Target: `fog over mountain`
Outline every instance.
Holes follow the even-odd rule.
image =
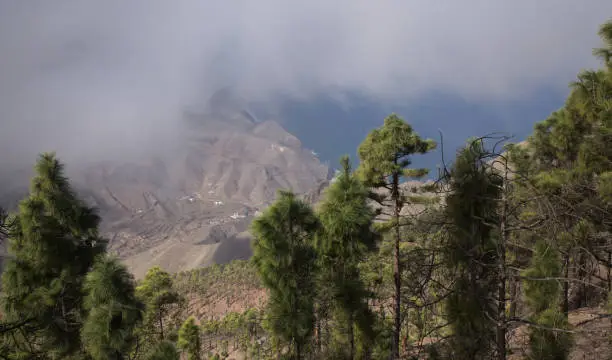
[[[612,358],[612,111],[612,0],[0,0],[0,359],[352,359],[463,358],[509,360],[548,358],[575,360]]]
[[[125,261],[136,276],[142,276],[151,266],[158,265],[172,271],[179,271],[250,256],[250,238],[246,232],[253,217],[273,201],[278,189],[289,189],[301,195],[318,187],[330,177],[330,170],[310,151],[304,148],[300,140],[286,131],[275,121],[259,121],[249,109],[246,101],[229,88],[218,90],[201,108],[192,108],[184,112],[177,121],[172,147],[166,142],[145,154],[141,152],[127,153],[122,157],[80,159],[68,163],[67,172],[73,187],[86,202],[97,209],[102,219],[100,230],[109,241],[109,249]],[[15,210],[18,201],[26,195],[30,166],[5,167],[0,174],[0,206]],[[3,249],[0,241],[0,260]]]
[[[37,152],[56,151],[78,192],[100,211],[103,220],[101,231],[112,242],[110,246],[138,276],[155,264],[176,271],[250,256],[248,225],[254,215],[272,201],[278,188],[320,195],[340,154],[354,155],[359,142],[391,112],[402,114],[423,136],[437,138],[442,131],[448,159],[467,137],[498,130],[524,137],[535,123],[563,104],[568,85],[579,69],[597,66],[590,49],[599,46],[596,27],[612,13],[612,2],[604,0],[465,0],[416,1],[316,0],[307,1],[95,0],[0,0],[0,206],[12,208],[24,193]],[[440,162],[440,152],[415,159],[415,165],[431,167]]]
[[[542,89],[563,90],[579,68],[597,65],[589,53],[598,43],[596,28],[612,11],[612,3],[605,0],[552,0],[386,1],[382,2],[341,0],[332,2],[320,0],[292,2],[278,0],[252,1],[76,0],[30,1],[0,0],[0,162],[31,162],[38,151],[55,150],[68,161],[123,157],[175,145],[179,120],[186,108],[201,106],[214,92],[229,85],[249,101],[264,103],[267,113],[287,116],[284,98],[308,101],[319,96],[331,99],[345,109],[357,105],[347,93],[355,92],[375,105],[391,109],[441,91],[471,104],[528,99]],[[334,119],[308,119],[333,123]]]

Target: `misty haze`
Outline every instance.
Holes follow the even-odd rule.
[[[9,359],[162,359],[161,354],[192,359],[267,359],[282,355],[292,359],[583,359],[603,359],[612,349],[608,343],[612,279],[610,112],[612,100],[612,2],[608,0],[391,0],[229,1],[195,0],[0,0],[0,265],[4,271],[0,301],[0,357]],[[92,310],[96,307],[122,313],[120,326]],[[58,314],[59,297],[75,309]],[[528,281],[538,278],[543,288]]]

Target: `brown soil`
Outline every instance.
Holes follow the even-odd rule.
[[[570,324],[574,325],[574,345],[570,354],[569,360],[610,360],[612,353],[612,318],[602,318],[601,315],[605,314],[604,310],[600,308],[582,308],[570,312],[569,317]],[[527,355],[528,347],[528,326],[524,325],[515,329],[510,335],[510,348],[511,354],[507,360],[516,360],[529,359]]]

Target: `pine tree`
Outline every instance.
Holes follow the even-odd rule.
[[[152,348],[150,352],[146,355],[145,360],[179,360],[180,356],[173,343],[166,340],[159,343]]]
[[[144,342],[151,346],[161,341],[166,340],[173,329],[169,329],[166,323],[167,317],[173,309],[181,305],[184,300],[174,287],[172,279],[170,275],[159,267],[157,266],[149,269],[141,283],[136,289],[137,298],[141,300],[145,305],[145,309],[142,328],[140,330]]]
[[[388,196],[391,201],[392,212],[389,227],[393,231],[394,247],[394,284],[395,288],[394,301],[394,331],[392,353],[393,359],[399,359],[399,343],[401,328],[401,276],[400,251],[401,233],[400,214],[404,206],[417,198],[410,198],[403,193],[400,184],[404,178],[421,178],[427,174],[427,169],[410,169],[411,156],[415,154],[424,154],[434,149],[436,145],[432,140],[424,140],[402,119],[393,113],[385,119],[383,126],[371,132],[359,147],[358,151],[361,162],[358,172],[361,178],[368,187],[384,190],[389,196],[378,194],[373,198],[382,203]]]
[[[189,317],[183,324],[179,330],[179,336],[178,340],[177,345],[179,349],[186,353],[189,360],[201,360],[201,344],[200,329],[198,325],[196,325],[194,317]]]
[[[612,290],[609,290],[608,293],[608,300],[606,306],[607,315],[610,317],[612,317]],[[612,345],[612,333],[610,333],[610,335],[608,337],[608,344],[611,345]],[[612,360],[612,354],[610,354],[608,360]]]
[[[87,295],[84,304],[84,308],[88,314],[84,323],[82,331],[83,342],[89,354],[96,360],[108,360],[113,359],[117,360],[128,359],[127,355],[135,340],[134,333],[135,327],[141,322],[144,305],[135,297],[135,283],[133,277],[124,266],[115,259],[107,257],[102,257],[95,263],[91,272],[87,275],[84,285],[84,289]]]
[[[558,305],[561,293],[561,286],[557,280],[562,274],[561,263],[559,257],[559,253],[544,241],[538,241],[535,246],[533,256],[531,260],[531,266],[523,272],[525,288],[525,295],[527,303],[534,313],[531,320],[536,325],[530,328],[530,355],[532,359],[545,360],[563,360],[567,359],[572,345],[570,333],[564,331],[569,330],[569,324]]]
[[[341,338],[346,338],[348,342],[342,350],[346,350],[348,344],[349,359],[355,358],[355,336],[354,329],[356,324],[365,342],[374,340],[372,328],[373,316],[366,302],[368,293],[359,275],[358,265],[370,251],[376,247],[377,234],[373,230],[373,221],[376,215],[368,203],[368,190],[351,171],[349,157],[343,157],[341,161],[342,169],[341,173],[327,190],[318,215],[324,230],[319,238],[318,250],[321,265],[320,272],[326,275],[325,280],[329,280],[331,288],[332,300],[340,313],[336,314],[336,320],[344,319],[343,323],[335,323],[334,328],[342,331]]]
[[[608,66],[604,69],[583,71],[571,85],[571,92],[564,106],[544,121],[535,125],[534,133],[530,137],[520,166],[530,174],[529,186],[540,198],[541,217],[547,224],[548,233],[539,235],[555,242],[554,248],[562,254],[563,278],[575,278],[581,281],[572,285],[569,280],[564,281],[561,306],[566,316],[571,309],[587,305],[588,299],[597,299],[603,296],[594,294],[597,290],[589,284],[592,279],[592,270],[601,266],[612,267],[608,259],[612,258],[610,236],[601,236],[612,231],[608,220],[612,207],[600,194],[612,165],[612,150],[608,144],[612,141],[612,74],[608,54],[612,48],[611,23],[605,23],[600,31],[605,47],[594,52]],[[589,233],[582,232],[579,238],[562,236],[574,233],[579,223],[582,230],[588,229]],[[570,292],[570,287],[577,290]]]
[[[298,360],[303,357],[306,345],[312,334],[314,322],[314,284],[315,264],[314,237],[321,225],[310,207],[290,192],[279,191],[279,199],[251,224],[255,240],[253,244],[253,260],[263,284],[269,291],[267,325],[276,336],[292,345],[292,355]]]
[[[598,33],[604,42],[604,47],[595,49],[592,53],[601,60],[608,69],[612,69],[612,20],[605,22],[600,28]]]
[[[3,307],[8,319],[31,320],[29,324],[27,351],[39,354],[45,354],[51,358],[67,358],[81,351],[80,330],[84,313],[82,284],[96,257],[105,251],[105,242],[98,234],[99,218],[94,210],[78,199],[64,174],[63,165],[51,154],[47,153],[40,156],[35,168],[36,175],[32,180],[29,196],[21,202],[10,231],[9,246],[9,259],[2,277],[3,289]]]
[[[455,274],[453,289],[446,303],[449,322],[453,331],[452,349],[456,359],[490,359],[495,350],[495,322],[497,311],[497,266],[499,261],[497,248],[498,200],[500,198],[501,178],[493,173],[490,166],[485,162],[489,155],[484,148],[481,140],[472,142],[459,153],[450,175],[450,194],[447,199],[446,206],[447,217],[450,224],[446,263],[450,272]]]

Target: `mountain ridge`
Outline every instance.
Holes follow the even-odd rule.
[[[234,100],[222,101],[218,97],[229,96],[223,93],[215,98],[222,106],[213,107],[214,111],[186,113],[180,124],[182,143],[169,150],[158,151],[140,159],[99,161],[77,166],[67,165],[66,172],[75,190],[89,204],[96,207],[102,219],[101,232],[109,241],[109,249],[123,260],[137,277],[141,277],[151,267],[157,265],[174,272],[213,264],[218,247],[222,250],[215,258],[219,261],[224,262],[247,257],[250,250],[245,234],[254,215],[274,201],[278,189],[287,189],[299,194],[307,192],[329,178],[330,169],[308,150],[303,148],[299,139],[285,130],[280,124],[270,120],[256,122],[248,110],[236,106]],[[14,210],[18,200],[27,194],[24,170],[6,186],[7,191],[0,195],[0,205]]]

